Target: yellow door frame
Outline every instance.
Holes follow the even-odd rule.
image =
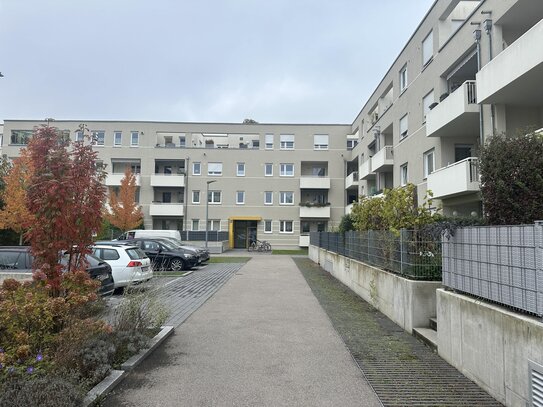
[[[249,221],[257,221],[257,222],[262,220],[262,217],[258,216],[239,216],[235,217],[229,217],[229,231],[228,229],[229,235],[229,244],[230,248],[234,248],[234,226],[233,228],[234,221],[242,220]]]

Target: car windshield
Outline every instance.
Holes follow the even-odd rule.
[[[141,249],[137,248],[128,248],[130,249],[126,249],[126,253],[127,253],[131,260],[136,260],[149,258],[147,256]]]

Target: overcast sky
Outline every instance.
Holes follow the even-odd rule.
[[[105,0],[0,0],[0,71],[6,76],[0,79],[0,119],[79,119],[234,122],[249,118],[265,123],[351,123],[392,63],[432,4],[434,0]]]

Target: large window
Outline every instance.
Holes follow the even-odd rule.
[[[283,150],[289,150],[294,149],[294,146],[295,136],[290,134],[283,134],[281,135],[280,136],[280,149]]]
[[[280,166],[280,176],[287,176],[291,177],[294,176],[294,164],[290,163],[281,163]]]
[[[237,163],[236,170],[237,177],[238,176],[245,176],[245,163]]]
[[[429,111],[431,110],[430,107],[434,102],[435,100],[434,94],[434,90],[431,90],[423,99],[423,119],[424,123],[426,121],[426,117]]]
[[[222,163],[208,163],[208,175],[222,175]]]
[[[209,191],[208,198],[208,203],[215,204],[220,204],[221,202],[221,191]]]
[[[30,130],[12,130],[11,133],[11,144],[20,145],[24,145],[28,144],[28,142],[32,135],[32,131]]]
[[[131,146],[138,146],[139,144],[139,132],[137,131],[132,131],[131,134]]]
[[[264,194],[264,204],[267,205],[272,205],[273,203],[273,192],[271,191],[265,191]]]
[[[266,134],[265,137],[265,149],[268,150],[273,150],[274,146],[274,134]]]
[[[407,85],[408,78],[407,73],[407,64],[400,70],[399,75],[399,83],[400,93],[404,91],[406,89]]]
[[[192,165],[193,170],[192,171],[193,175],[201,175],[201,163],[199,162],[193,162],[193,167]]]
[[[291,220],[280,220],[280,233],[293,233],[293,221]]]
[[[433,55],[433,32],[432,30],[424,40],[423,39],[422,46],[422,62],[423,66],[424,66],[429,63],[432,59]]]
[[[433,172],[435,167],[435,158],[434,149],[432,149],[424,153],[423,158],[423,163],[424,167],[423,170],[424,174],[424,178],[428,178],[426,177]]]
[[[400,136],[400,140],[402,140],[408,136],[408,114],[406,114],[400,119],[399,126]]]
[[[241,204],[245,204],[245,191],[237,191],[236,194],[236,204],[241,205]]]
[[[314,135],[314,150],[328,150],[329,139],[329,135]]]
[[[114,134],[114,146],[121,146],[122,144],[122,132],[120,131],[115,131]]]
[[[265,176],[273,176],[273,164],[271,163],[266,163],[265,166]]]
[[[400,185],[403,186],[407,185],[408,181],[408,164],[406,163],[400,167]]]
[[[96,131],[92,131],[92,140],[99,146],[104,146],[105,144],[105,132],[101,130],[94,130]]]
[[[294,201],[293,195],[294,196],[292,191],[281,191],[280,194],[280,204],[283,205],[293,205]]]

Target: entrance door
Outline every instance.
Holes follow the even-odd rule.
[[[234,241],[234,248],[244,249],[248,248],[250,243],[257,238],[257,221],[235,220],[233,221]]]

